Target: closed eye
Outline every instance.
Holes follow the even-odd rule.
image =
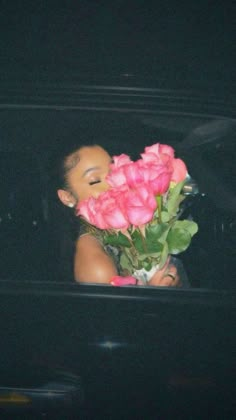
[[[93,185],[101,182],[101,180],[95,180],[97,181],[93,181],[89,182],[89,185]]]

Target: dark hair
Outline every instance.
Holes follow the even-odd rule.
[[[46,169],[47,175],[48,203],[48,216],[50,228],[50,235],[52,259],[53,267],[55,267],[57,280],[62,281],[74,281],[73,267],[74,263],[73,261],[75,249],[75,241],[79,234],[79,229],[80,225],[79,220],[75,215],[74,210],[63,205],[59,200],[57,193],[57,189],[67,189],[66,176],[67,171],[66,168],[65,163],[67,156],[76,152],[81,147],[77,144],[66,144],[57,146],[56,150],[51,152],[47,158]]]
[[[73,269],[74,263],[75,244],[80,232],[80,219],[75,214],[75,209],[67,207],[61,203],[57,195],[57,190],[62,189],[69,190],[69,187],[67,183],[67,173],[78,163],[79,157],[75,155],[75,159],[68,161],[68,157],[74,154],[84,147],[92,147],[98,145],[94,142],[88,144],[79,145],[74,143],[64,144],[51,153],[47,160],[47,167],[48,179],[47,183],[48,187],[48,196],[49,210],[48,214],[51,234],[51,238],[53,254],[53,258],[56,266],[58,280],[65,281],[73,281],[74,279]]]

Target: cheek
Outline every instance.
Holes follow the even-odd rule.
[[[101,194],[107,191],[110,187],[107,183],[107,182],[103,181],[105,182],[102,182],[98,184],[96,184],[96,185],[91,194],[92,194],[92,196],[96,198]]]
[[[93,187],[92,189],[90,185],[81,185],[76,187],[75,186],[75,191],[79,201],[82,201],[87,199],[91,197],[97,197],[97,192],[95,188]]]
[[[85,195],[83,191],[83,187],[82,189],[80,185],[79,187],[78,184],[74,183],[70,183],[70,191],[73,196],[76,200],[77,202],[82,200],[86,198],[87,197],[84,197]]]

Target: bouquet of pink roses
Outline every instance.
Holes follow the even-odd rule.
[[[186,250],[190,244],[192,236],[197,232],[198,228],[196,223],[190,220],[179,220],[180,210],[180,204],[185,198],[182,191],[187,178],[187,169],[185,163],[180,159],[175,158],[174,149],[167,145],[158,143],[146,148],[140,159],[133,162],[128,155],[123,154],[114,157],[107,180],[110,188],[96,198],[92,197],[79,203],[77,213],[89,223],[97,227],[101,239],[104,245],[110,245],[116,247],[120,250],[120,265],[124,274],[138,276],[139,269],[153,274],[153,270],[163,267],[169,255],[176,255]]]

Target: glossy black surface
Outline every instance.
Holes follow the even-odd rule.
[[[75,375],[81,379],[84,396],[84,404],[78,397],[76,408],[77,417],[82,409],[93,418],[117,418],[121,415],[125,418],[137,418],[138,413],[144,418],[172,418],[172,416],[191,416],[191,418],[206,418],[206,414],[212,416],[220,414],[225,418],[235,412],[235,325],[236,317],[235,308],[236,298],[235,294],[200,290],[171,290],[128,287],[116,289],[112,287],[21,283],[3,283],[1,287],[1,316],[0,323],[2,340],[0,358],[0,372],[7,372],[7,383],[2,385],[41,387],[36,376],[31,373],[50,370],[53,383],[53,370],[56,376],[60,372]],[[16,377],[16,372],[21,372],[22,376]]]

